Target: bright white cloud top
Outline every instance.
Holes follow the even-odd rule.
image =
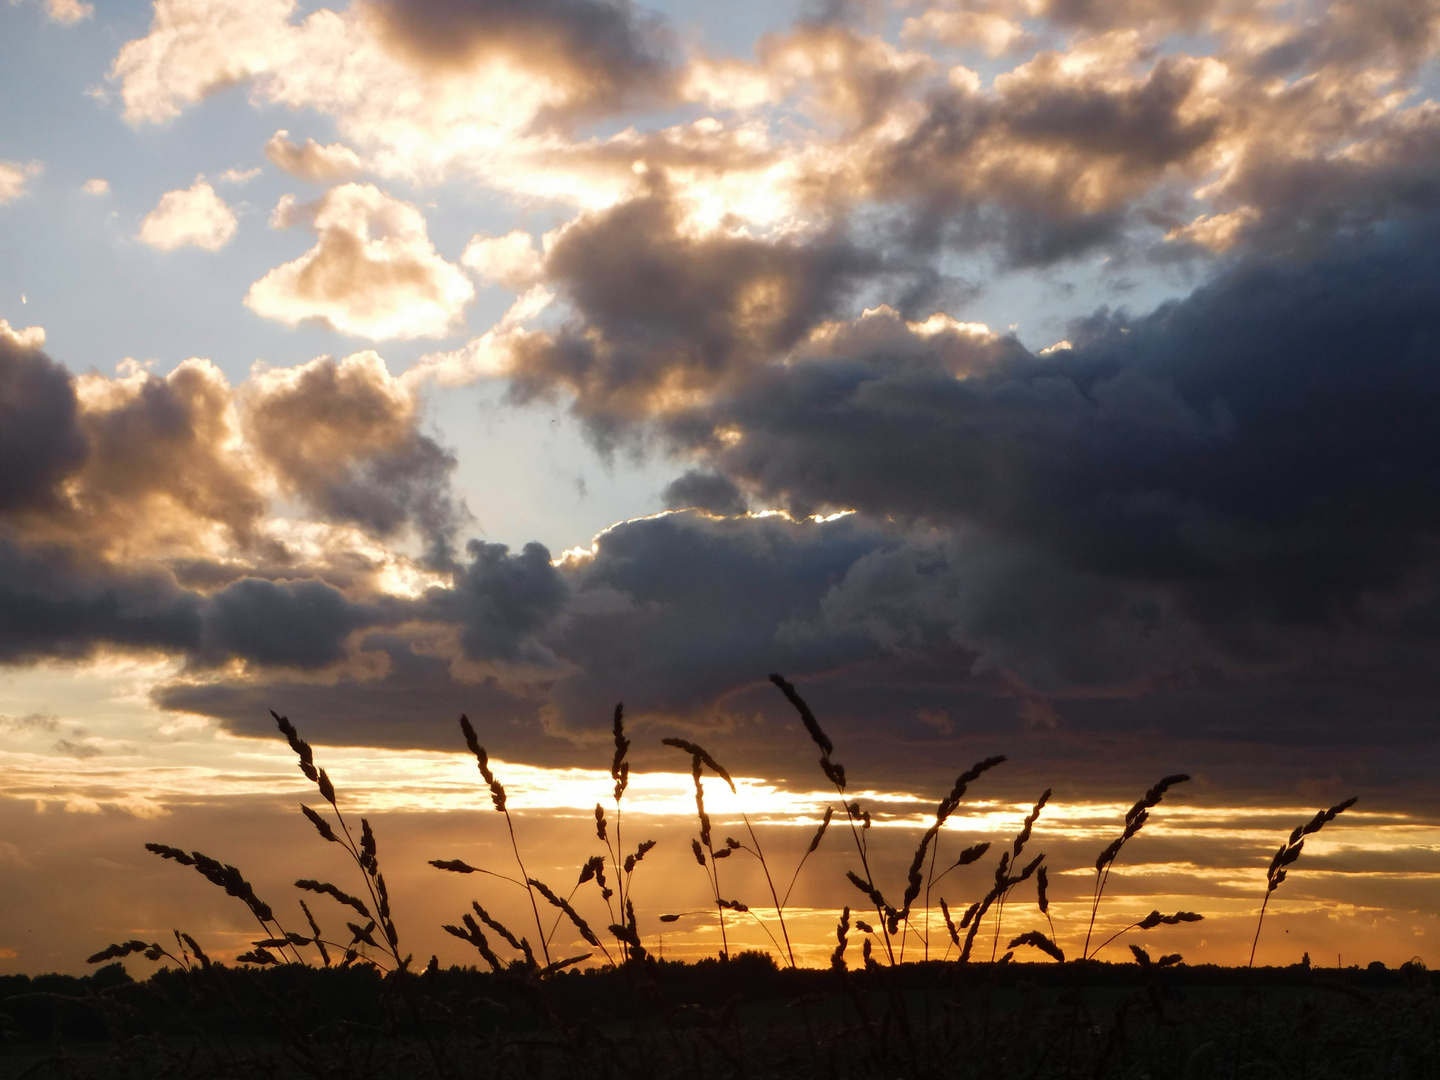
[[[204,178],[200,176],[190,188],[171,191],[162,196],[157,206],[143,219],[137,237],[142,243],[161,251],[171,251],[190,246],[213,252],[222,249],[233,237],[238,227],[238,219],[233,211]]]
[[[43,168],[39,162],[14,162],[0,161],[0,205],[20,198],[25,194],[27,181],[43,172]]]
[[[418,209],[367,184],[347,184],[334,188],[313,203],[298,203],[292,196],[281,200],[270,219],[275,228],[307,227],[317,234],[317,244],[299,258],[272,271],[252,286],[244,302],[260,315],[293,325],[305,320],[318,320],[341,333],[378,340],[447,337],[461,322],[463,311],[474,297],[474,288],[461,270],[440,257],[429,240],[425,221]]]

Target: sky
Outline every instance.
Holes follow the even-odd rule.
[[[1083,937],[1095,857],[1155,779],[1185,772],[1116,870],[1100,921],[1117,929],[1153,908],[1197,910],[1206,921],[1154,931],[1153,946],[1197,962],[1244,962],[1273,849],[1320,807],[1360,800],[1314,838],[1268,910],[1262,963],[1440,960],[1436,702],[1440,700],[1440,0],[833,0],[631,3],[626,0],[9,0],[0,6],[0,915],[0,972],[76,971],[109,941],[189,931],[230,959],[252,939],[242,907],[142,844],[171,843],[233,863],[290,913],[295,877],[347,873],[297,811],[314,798],[270,714],[290,716],[340,787],[342,808],[373,819],[407,948],[457,964],[478,959],[444,931],[478,894],[474,879],[434,871],[431,857],[503,869],[509,847],[456,723],[467,713],[507,785],[533,872],[567,887],[598,846],[590,806],[610,797],[611,711],[623,701],[634,769],[629,826],[657,839],[634,893],[647,941],[689,958],[717,949],[714,919],[654,917],[705,908],[707,882],[690,853],[690,760],[660,739],[698,740],[737,776],[739,796],[706,779],[711,811],[733,833],[746,811],[782,864],[794,867],[831,793],[795,713],[765,676],[782,671],[814,707],[875,823],[875,857],[897,895],[919,833],[964,767],[1001,753],[943,835],[945,850],[1013,834],[1043,789],[1054,793],[1034,829],[1055,881],[1054,934],[1072,951]],[[792,910],[810,962],[825,962],[853,858],[835,830],[799,878]],[[768,948],[765,881],[748,856],[726,863],[741,942]],[[988,858],[946,880],[951,906],[968,906],[993,874]],[[484,902],[519,922],[529,910],[503,883]],[[1012,927],[1052,929],[1028,906]]]

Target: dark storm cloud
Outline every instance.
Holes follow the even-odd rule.
[[[272,708],[292,717],[311,740],[344,745],[369,745],[464,750],[456,720],[464,712],[486,727],[487,748],[498,755],[524,748],[523,760],[573,765],[573,744],[559,740],[546,741],[538,734],[534,701],[512,695],[492,680],[464,683],[452,677],[447,659],[414,653],[411,639],[379,631],[364,636],[364,649],[387,657],[385,676],[368,682],[343,680],[334,684],[287,678],[282,672],[263,680],[178,683],[160,687],[153,695],[159,707],[216,717],[237,733],[273,738]]]
[[[198,641],[202,622],[199,597],[178,588],[171,576],[159,570],[129,572],[88,565],[63,549],[20,550],[11,542],[0,540],[0,663],[13,664],[45,656],[84,656],[100,645],[182,651]]]
[[[78,421],[78,406],[68,373],[39,350],[21,346],[12,334],[0,334],[0,465],[0,515],[28,509],[53,507],[56,499],[56,486],[81,467],[88,451],[88,443]]]
[[[529,542],[518,555],[511,555],[506,545],[472,541],[467,545],[470,563],[456,572],[451,590],[432,590],[429,599],[435,616],[461,626],[460,641],[466,657],[552,665],[555,659],[535,638],[563,610],[567,588],[544,545]]]
[[[323,520],[352,522],[376,536],[389,537],[412,524],[429,543],[434,556],[448,557],[450,537],[469,514],[452,496],[449,484],[457,459],[419,430],[420,418],[414,399],[391,378],[383,363],[372,354],[359,354],[341,361],[326,357],[294,369],[262,373],[245,390],[244,426],[258,454],[274,468],[283,486],[309,504]]]
[[[778,665],[800,674],[830,670],[843,663],[883,657],[895,641],[867,623],[855,604],[831,625],[824,612],[824,600],[864,557],[905,547],[905,536],[855,519],[794,523],[779,517],[719,519],[693,513],[678,513],[616,525],[598,538],[596,554],[555,568],[539,544],[512,555],[501,545],[471,544],[471,560],[452,591],[431,591],[418,615],[459,625],[460,656],[440,657],[414,633],[365,634],[362,647],[387,651],[391,666],[382,680],[338,682],[323,689],[336,714],[356,718],[335,741],[404,741],[404,734],[383,724],[385,707],[409,715],[434,709],[447,718],[436,737],[446,745],[457,708],[489,723],[488,707],[505,717],[529,721],[497,732],[495,745],[533,760],[573,763],[576,741],[584,744],[607,730],[614,703],[623,700],[633,721],[654,724],[725,722],[724,699]],[[250,730],[256,721],[245,714],[265,701],[316,701],[318,696],[279,675],[261,680],[171,686],[157,696],[164,706],[208,713]],[[466,661],[502,661],[519,668],[467,667]]]
[[[300,668],[320,668],[343,658],[345,638],[354,630],[377,621],[375,612],[349,602],[341,591],[319,580],[277,582],[245,577],[208,598],[204,607],[204,625],[199,646],[201,655],[218,659],[235,656],[261,664]]]
[[[690,470],[669,484],[662,493],[662,500],[667,508],[676,509],[694,508],[720,515],[732,516],[744,513],[747,508],[745,498],[733,481],[723,475],[695,470]]]
[[[217,716],[234,730],[262,735],[270,707],[314,718],[314,737],[334,743],[455,748],[454,715],[463,710],[484,727],[491,752],[544,765],[593,765],[615,701],[624,701],[643,767],[674,766],[656,740],[677,728],[695,731],[728,765],[803,784],[819,782],[805,734],[763,675],[778,668],[797,680],[862,782],[912,789],[949,782],[956,768],[985,753],[1009,752],[1020,789],[1057,782],[1126,798],[1135,784],[1180,766],[1204,771],[1217,785],[1283,798],[1342,771],[1356,785],[1426,785],[1424,770],[1394,759],[1397,748],[1429,745],[1435,664],[1432,646],[1418,640],[1401,649],[1317,652],[1318,660],[1236,671],[1184,611],[1163,609],[1164,594],[1076,568],[1005,536],[989,537],[958,529],[904,529],[854,515],[826,522],[791,522],[777,516],[722,519],[679,513],[619,525],[598,538],[596,554],[547,574],[543,550],[511,555],[497,547],[476,553],[472,592],[447,617],[465,619],[467,607],[485,611],[485,636],[465,651],[549,663],[508,675],[468,670],[406,629],[363,634],[361,648],[388,657],[384,670],[317,683],[282,673],[161,688],[156,699],[164,707]]]
[[[672,408],[689,396],[741,378],[799,342],[818,322],[834,314],[865,285],[883,281],[914,303],[932,295],[942,280],[934,270],[892,262],[840,235],[770,241],[722,233],[695,238],[685,233],[677,207],[663,189],[575,223],[561,234],[546,256],[545,274],[573,306],[575,318],[553,336],[535,336],[521,346],[513,373],[515,392],[523,397],[563,388],[575,394],[577,411],[602,438],[628,423]]]
[[[926,99],[924,117],[902,138],[885,147],[867,164],[866,183],[875,198],[908,208],[910,243],[929,250],[942,245],[995,247],[1010,265],[1045,265],[1121,239],[1135,220],[1137,201],[1163,182],[1171,171],[1184,169],[1223,132],[1225,118],[1214,108],[1195,108],[1197,85],[1205,70],[1202,63],[1191,57],[1164,57],[1139,76],[1129,74],[1126,55],[1077,73],[1060,53],[1043,53],[996,80],[994,93],[960,85],[943,88]]]
[[[657,17],[642,12],[626,0],[371,0],[366,9],[377,17],[384,40],[417,66],[466,68],[502,58],[567,84],[569,105],[563,112],[594,113],[659,99],[667,94],[673,73],[668,57],[669,34]]]
[[[181,587],[166,569],[156,566],[128,569],[81,559],[66,550],[52,547],[24,550],[0,541],[0,664],[20,663],[47,656],[80,658],[100,647],[157,649],[184,655],[201,667],[236,658],[264,666],[301,669],[321,667],[342,659],[344,639],[356,628],[392,620],[398,605],[376,607],[349,602],[340,591],[317,580],[275,582],[246,578],[208,596]]]
[[[716,519],[684,513],[625,523],[600,536],[597,555],[576,565],[567,576],[575,593],[568,615],[548,638],[553,650],[579,670],[555,686],[552,697],[565,724],[586,727],[604,720],[595,703],[624,699],[633,711],[697,722],[727,693],[751,683],[778,664],[796,670],[819,670],[880,651],[864,628],[842,627],[837,634],[811,630],[823,597],[861,557],[893,541],[882,529],[854,520],[795,524],[780,518]]]
[[[1378,596],[1399,596],[1433,570],[1440,522],[1440,371],[1433,362],[1440,342],[1440,231],[1434,223],[1414,232],[1393,231],[1340,245],[1314,264],[1258,263],[1240,267],[1186,298],[1136,320],[1100,315],[1073,331],[1078,347],[1041,356],[1016,355],[959,379],[938,360],[930,370],[872,355],[775,365],[731,398],[704,409],[674,429],[684,437],[723,429],[731,438],[704,442],[708,460],[758,499],[788,502],[801,510],[841,507],[977,532],[1094,586],[1098,584],[1159,617],[1168,604],[1207,629],[1235,656],[1274,659],[1287,651],[1267,636],[1275,626],[1338,630],[1364,623]],[[1024,571],[1013,582],[1018,601],[1026,592]]]

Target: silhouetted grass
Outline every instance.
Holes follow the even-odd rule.
[[[987,889],[957,920],[941,890],[952,871],[980,860],[993,845],[983,841],[940,859],[945,826],[975,783],[1006,758],[988,757],[961,772],[916,846],[902,883],[880,881],[870,811],[848,796],[848,778],[829,736],[794,685],[774,674],[772,680],[796,711],[839,802],[827,806],[782,895],[758,831],[741,810],[747,840],[716,839],[702,784],[707,771],[736,791],[731,774],[703,746],[677,737],[663,740],[690,757],[698,829],[691,850],[706,876],[720,933],[721,957],[688,965],[660,962],[647,951],[631,893],[634,875],[655,841],[623,848],[623,801],[631,775],[622,706],[613,711],[613,808],[595,807],[597,853],[585,859],[567,893],[529,874],[506,791],[469,719],[459,723],[492,805],[505,820],[514,873],[436,858],[433,867],[525,893],[535,930],[517,934],[477,899],[447,931],[472,946],[487,970],[416,966],[402,947],[370,822],[351,828],[331,779],[287,717],[274,719],[329,811],[300,808],[323,841],[340,845],[355,866],[358,889],[302,878],[296,889],[339,904],[349,936],[327,936],[305,900],[298,903],[310,933],[290,932],[237,868],[201,853],[150,843],[150,851],[197,871],[246,906],[261,932],[234,968],[213,962],[194,938],[177,929],[174,947],[140,940],[117,943],[89,958],[94,964],[134,955],[175,965],[136,985],[114,964],[72,995],[10,994],[0,1018],[32,1043],[52,1023],[51,1051],[34,1058],[30,1075],[340,1076],[991,1076],[998,1071],[1036,1077],[1268,1075],[1266,1061],[1303,1062],[1302,1076],[1440,1075],[1440,1021],[1430,976],[1418,965],[1372,988],[1368,975],[1246,973],[1186,967],[1178,953],[1157,958],[1132,944],[1133,965],[1101,964],[1094,957],[1128,932],[1200,920],[1192,911],[1142,915],[1090,948],[1101,904],[1120,853],[1184,774],[1165,776],[1129,809],[1120,834],[1098,857],[1082,956],[1067,961],[1051,918],[1047,856],[1025,851],[1052,792],[1045,790],[1001,854]],[[876,915],[873,923],[843,907],[827,969],[800,968],[785,910],[799,876],[838,813],[849,827],[856,861],[844,876]],[[723,888],[719,864],[738,852],[758,860],[774,921]],[[1271,861],[1260,916],[1309,836],[1353,804],[1352,798],[1297,828]],[[1032,880],[1049,933],[1029,929],[1004,941],[1004,916],[1019,887]],[[731,951],[726,915],[751,917],[768,934],[784,970],[768,954]],[[66,1016],[78,1009],[91,1039],[103,1030],[114,1048],[86,1061],[65,1056]],[[1336,1042],[1342,1031],[1403,1072],[1352,1070],[1359,1057]],[[1215,1035],[1239,1022],[1258,1036],[1229,1056],[1214,1053]],[[579,904],[592,883],[608,918],[609,943]],[[564,925],[590,949],[565,957],[554,950]],[[939,905],[947,948],[932,950],[932,895]],[[1024,947],[1055,963],[1016,966],[1015,950]],[[983,926],[992,946],[983,962],[973,955]],[[1375,1042],[1377,1030],[1395,1034],[1389,1050]],[[861,935],[859,964],[850,966],[855,935]]]

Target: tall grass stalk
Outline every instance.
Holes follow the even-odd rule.
[[[776,915],[784,941],[784,954],[792,968],[797,966],[793,949],[784,918],[784,903],[778,894],[769,867],[758,838],[747,814],[742,812],[741,816],[754,848],[740,844],[739,848],[756,857],[759,861],[775,906]],[[808,855],[802,856],[802,863]],[[823,835],[823,824],[820,835]]]
[[[404,970],[409,964],[408,958],[402,960],[398,948],[398,932],[391,916],[388,889],[379,868],[377,842],[368,820],[361,817],[361,836],[358,845],[337,804],[335,788],[324,770],[315,768],[312,748],[302,739],[290,721],[272,710],[271,715],[297,757],[300,771],[316,785],[318,791],[329,805],[341,830],[338,835],[310,808],[302,805],[301,810],[325,840],[341,844],[358,867],[374,907],[370,917],[362,905],[353,905],[378,925],[397,970]],[[348,902],[335,886],[311,881],[297,881],[297,887],[331,895],[343,902]],[[368,933],[359,932],[354,925],[349,926],[356,939],[346,953],[348,957],[359,940],[373,944]]]
[[[1081,959],[1087,959],[1091,956],[1089,947],[1099,907],[1112,868],[1123,846],[1138,833],[1149,819],[1149,810],[1159,804],[1167,790],[1176,784],[1189,781],[1189,774],[1173,774],[1162,778],[1137,801],[1126,814],[1124,828],[1121,835],[1103,850],[1097,858],[1095,865],[1096,876],[1092,894],[1092,907]]]
[[[506,792],[502,784],[497,780],[489,766],[488,754],[479,741],[475,730],[467,716],[462,714],[459,722],[467,746],[476,759],[478,770],[488,786],[494,809],[504,816],[513,854],[520,873],[520,884],[525,890],[531,906],[541,950],[547,968],[551,963],[547,939],[535,897],[536,892],[535,883],[526,870],[518,845],[512,817],[508,809]],[[432,860],[432,864],[438,868],[463,872],[474,872],[476,868],[469,867],[457,860]]]
[[[1204,916],[1193,912],[1182,911],[1169,915],[1164,915],[1158,910],[1153,910],[1150,914],[1116,932],[1095,948],[1090,954],[1090,958],[1094,958],[1108,945],[1132,930],[1149,930],[1162,925],[1174,925],[1202,921]]]
[[[911,863],[907,878],[907,887],[903,897],[902,917],[907,925],[901,944],[902,961],[910,929],[908,916],[913,902],[919,896],[921,884],[921,869],[925,866],[928,849],[929,863],[924,879],[925,911],[923,938],[925,959],[929,959],[929,945],[932,910],[930,899],[932,888],[936,881],[935,868],[943,828],[966,794],[969,784],[976,780],[985,772],[1008,760],[1003,756],[993,756],[977,763],[958,776],[949,794],[943,798],[937,806],[935,820],[922,836]],[[988,842],[977,850],[973,848],[963,853],[958,861],[942,872],[941,877],[957,867],[976,860],[989,846]]]
[[[664,738],[663,743],[691,754],[692,776],[699,829],[699,839],[692,839],[692,851],[697,861],[706,872],[713,894],[721,936],[722,956],[729,959],[728,942],[724,913],[727,909],[745,913],[750,909],[736,901],[727,901],[722,897],[718,880],[718,860],[728,857],[739,847],[738,843],[730,841],[718,852],[714,849],[711,820],[705,808],[702,778],[702,768],[707,766],[725,781],[733,793],[737,791],[730,775],[706,750],[696,744],[680,738]]]
[[[833,760],[834,744],[823,730],[808,705],[791,684],[780,674],[772,673],[769,677],[795,709],[812,740],[821,751],[820,764],[823,773],[835,786],[846,814],[864,877],[848,871],[846,876],[870,901],[875,908],[888,962],[893,966],[898,962],[893,946],[890,917],[898,910],[887,903],[875,882],[875,876],[868,861],[868,847],[865,835],[871,827],[870,815],[855,801],[846,801],[846,778],[844,766]]]
[[[1258,942],[1269,899],[1286,877],[1290,866],[1297,861],[1304,847],[1304,837],[1318,832],[1325,825],[1357,802],[1359,797],[1352,797],[1325,810],[1318,811],[1309,821],[1296,827],[1274,855],[1267,870],[1267,887],[1260,911],[1257,926],[1247,967],[1253,967]]]
[[[1019,876],[1008,882],[998,898],[996,912],[992,950],[992,962],[998,949],[1005,905],[1010,894],[1017,885],[1026,880],[1041,868],[1044,857],[1043,853],[1030,862]],[[1018,865],[1020,856],[1029,840],[1034,826],[1052,793],[1051,789],[1047,788],[1038,799],[1031,812],[1024,820],[1020,831],[1012,842],[1011,865]]]
[[[328,882],[302,878],[294,884],[301,890],[329,896],[360,914],[366,924],[346,923],[352,935],[348,944],[326,939],[309,907],[301,899],[300,906],[313,935],[309,937],[286,930],[268,903],[262,901],[238,869],[197,851],[188,852],[160,843],[146,843],[145,848],[158,856],[192,868],[213,883],[243,902],[265,935],[236,960],[262,966],[284,964],[310,966],[300,947],[315,946],[324,967],[332,966],[331,947],[341,953],[340,968],[362,961],[382,970],[405,972],[412,958],[401,957],[398,947],[399,936],[391,914],[387,885],[378,863],[378,845],[368,819],[360,818],[361,834],[358,842],[338,805],[336,790],[325,769],[315,766],[313,751],[288,718],[271,711],[278,727],[298,759],[298,767],[330,806],[339,832],[316,810],[301,804],[302,813],[325,841],[339,844],[359,869],[370,903]],[[210,962],[193,938],[176,930],[179,957],[155,943],[132,941],[112,946],[90,958],[89,963],[142,951],[150,959],[170,958],[183,968],[191,968],[190,952],[208,969]],[[365,945],[389,956],[385,962],[362,951]],[[377,941],[374,935],[378,928],[382,937]]]

